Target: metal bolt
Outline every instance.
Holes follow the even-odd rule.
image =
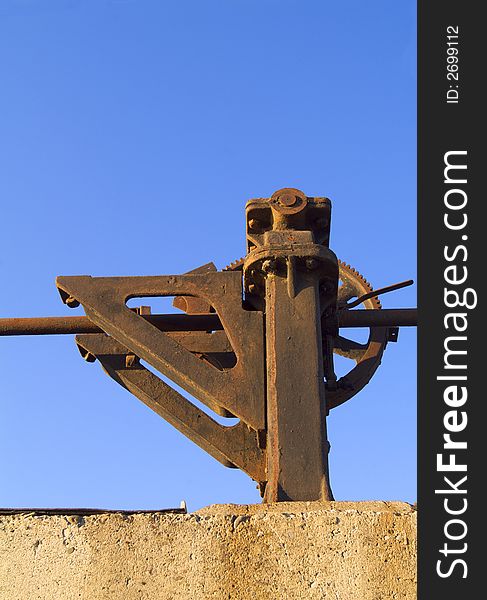
[[[83,354],[83,358],[86,362],[91,363],[95,362],[96,361],[96,357],[92,354],[88,352],[85,353],[87,354]]]
[[[265,273],[271,273],[275,272],[277,268],[277,264],[275,260],[267,259],[262,264],[262,271]]]
[[[278,201],[281,205],[286,207],[290,207],[294,206],[297,202],[298,201],[298,197],[294,194],[288,193],[284,193],[278,197]]]
[[[72,296],[68,296],[65,301],[65,303],[68,307],[73,308],[75,308],[79,306],[81,304]]]
[[[137,364],[138,360],[138,358],[133,354],[127,354],[125,358],[125,364],[127,368],[129,368],[133,367]]]

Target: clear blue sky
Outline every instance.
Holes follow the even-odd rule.
[[[415,1],[182,0],[178,2],[94,0],[3,0],[0,5],[1,92],[0,97],[0,316],[75,315],[60,302],[54,283],[55,275],[141,275],[181,273],[212,260],[221,268],[245,252],[243,206],[248,198],[267,196],[283,186],[298,187],[310,195],[325,195],[333,199],[332,247],[340,258],[354,265],[377,287],[416,276],[416,130]],[[0,338],[0,506],[75,506],[142,509],[178,506],[182,498],[192,510],[211,503],[261,501],[253,482],[241,472],[224,468],[103,374],[98,364],[84,364],[70,336]],[[403,328],[398,343],[389,345],[377,375],[363,393],[333,411],[328,421],[332,484],[336,499],[416,500],[416,331]],[[414,287],[383,297],[384,307],[416,306]]]

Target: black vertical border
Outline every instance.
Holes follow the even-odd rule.
[[[485,192],[480,192],[480,183],[487,166],[481,165],[484,153],[480,140],[485,129],[485,117],[481,105],[486,80],[485,67],[487,32],[481,16],[482,3],[445,0],[418,2],[418,380],[418,599],[423,600],[471,599],[485,595],[483,540],[487,528],[479,508],[484,490],[479,487],[485,479],[483,462],[487,457],[487,420],[483,420],[483,404],[487,403],[486,383],[482,376],[487,367],[483,357],[481,340],[486,329],[482,320],[484,263],[487,258],[487,232],[481,231],[487,219],[483,210]],[[467,352],[467,381],[468,399],[462,410],[467,413],[468,423],[464,431],[451,435],[455,439],[467,441],[468,447],[455,453],[457,462],[467,464],[466,494],[437,495],[434,490],[447,488],[442,477],[450,473],[438,473],[436,461],[438,453],[444,452],[445,414],[449,409],[442,396],[447,383],[435,379],[444,373],[444,339],[456,333],[445,329],[444,287],[455,288],[445,284],[444,271],[449,264],[444,257],[445,245],[451,250],[463,243],[469,255],[463,262],[464,253],[460,250],[456,264],[467,268],[468,281],[456,287],[460,293],[468,286],[478,293],[478,305],[472,310],[466,309],[468,324],[465,334],[469,338],[463,345]],[[466,229],[459,232],[448,231],[444,224],[445,207],[444,196],[448,188],[444,181],[444,153],[466,149],[467,184],[462,186],[468,196]],[[448,540],[444,532],[447,521],[456,517],[445,512],[445,497],[451,498],[451,507],[461,508],[465,497],[469,507],[458,518],[463,519],[468,529],[465,538],[457,541]],[[458,82],[447,80],[447,26],[458,27]],[[448,89],[459,89],[459,104],[446,103]],[[462,563],[457,563],[448,577],[438,576],[438,560],[442,561],[440,569],[447,573],[457,558],[465,561],[467,572]],[[462,524],[452,524],[447,530],[454,535],[462,535]],[[459,553],[440,554],[445,543]],[[451,472],[451,480],[457,481],[460,474]],[[469,240],[459,239],[466,234]]]

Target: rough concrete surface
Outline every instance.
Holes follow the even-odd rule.
[[[323,503],[281,503],[277,505],[229,505],[211,506],[192,514],[155,513],[72,515],[19,512],[11,514],[0,514],[0,600],[136,600],[248,599],[285,600],[292,599],[375,600],[416,598],[416,512],[410,505],[402,503],[368,502],[358,503],[327,502]]]

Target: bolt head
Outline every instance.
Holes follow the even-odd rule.
[[[256,219],[250,219],[248,223],[248,228],[250,231],[254,231],[258,230],[261,225],[260,221]]]
[[[270,200],[273,210],[285,215],[291,215],[299,213],[306,208],[308,201],[306,195],[301,191],[295,188],[283,188],[278,190],[271,196]]]
[[[83,355],[83,358],[86,362],[91,363],[95,362],[97,357],[87,351],[86,354]]]
[[[287,207],[291,207],[295,205],[298,201],[298,197],[295,194],[287,192],[282,194],[278,197],[278,202],[283,206]]]
[[[267,259],[262,264],[262,271],[267,274],[267,273],[271,273],[275,272],[277,268],[277,264],[275,260]]]
[[[138,357],[137,357],[133,354],[127,354],[125,358],[125,364],[127,368],[130,368],[136,366],[138,363]]]
[[[68,307],[73,308],[75,308],[79,306],[80,304],[78,300],[72,296],[70,296],[66,298],[65,303]]]

